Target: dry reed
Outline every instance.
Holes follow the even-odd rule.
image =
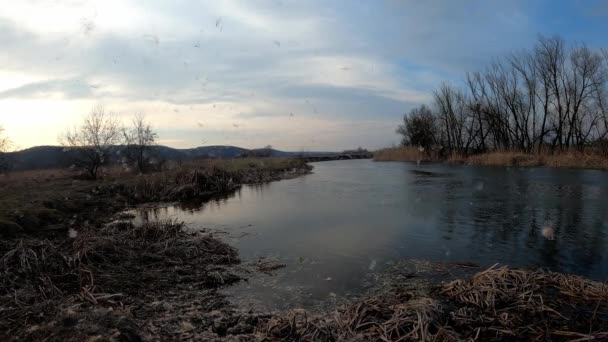
[[[227,272],[225,266],[239,264],[236,250],[207,233],[187,230],[182,223],[171,221],[145,223],[139,227],[127,222],[118,222],[99,230],[90,229],[79,231],[75,237],[62,240],[23,239],[11,244],[4,241],[0,247],[3,256],[0,260],[0,336],[6,340],[10,337],[4,333],[19,331],[21,338],[33,338],[40,335],[27,333],[28,326],[48,323],[56,309],[47,305],[52,302],[61,304],[76,298],[81,304],[118,306],[133,305],[147,299],[165,296],[180,287],[210,289],[240,280],[238,276]]]
[[[410,291],[396,290],[387,294],[375,296],[344,306],[332,314],[310,315],[304,311],[297,310],[262,320],[256,332],[262,340],[343,341],[499,341],[508,340],[596,341],[608,339],[608,285],[580,277],[541,271],[532,271],[493,267],[475,275],[468,280],[457,280],[438,287],[427,296]]]
[[[436,160],[435,158],[431,158],[427,153],[420,151],[417,147],[409,146],[405,146],[403,147],[397,147],[387,148],[374,152],[373,155],[374,160],[379,161],[397,161],[412,162],[423,161]]]
[[[452,163],[461,163],[477,165],[492,166],[533,167],[572,168],[608,170],[608,157],[592,150],[584,151],[572,150],[552,153],[548,151],[529,153],[518,151],[495,151],[484,153],[468,155],[454,154],[442,159],[435,151],[427,152],[421,152],[415,147],[407,146],[403,147],[387,148],[374,153],[374,160],[379,161],[402,161],[406,162],[429,161],[446,161]]]

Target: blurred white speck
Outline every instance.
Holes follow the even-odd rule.
[[[329,281],[333,280],[332,279],[331,277],[328,277],[324,280]]]
[[[553,227],[549,225],[545,225],[542,229],[542,236],[549,240],[553,240],[555,239],[554,234],[554,229]]]
[[[145,35],[144,34],[143,39],[157,46],[160,44],[160,38],[154,35]]]
[[[484,187],[484,182],[480,181],[475,184],[475,190],[478,191],[483,191]]]
[[[369,270],[372,271],[375,269],[377,262],[375,259],[373,260],[372,260],[369,266]]]
[[[70,238],[76,238],[78,236],[78,232],[75,229],[71,228],[70,228],[68,232],[69,239]]]
[[[334,298],[338,296],[333,292],[329,292],[331,293],[329,295]]]

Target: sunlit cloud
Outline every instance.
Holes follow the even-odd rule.
[[[0,59],[0,123],[20,147],[57,143],[57,135],[97,104],[102,104],[125,120],[134,113],[145,113],[160,134],[161,143],[177,147],[192,147],[204,144],[233,144],[245,147],[258,147],[270,144],[286,150],[311,149],[336,150],[360,146],[376,148],[399,141],[393,132],[402,115],[413,106],[430,101],[432,89],[445,79],[456,79],[495,55],[524,46],[543,30],[535,16],[535,7],[523,1],[495,4],[475,0],[466,4],[442,1],[415,2],[385,1],[367,3],[306,1],[185,1],[176,3],[161,1],[51,1],[29,0],[6,4],[0,14],[0,43],[4,47]]]

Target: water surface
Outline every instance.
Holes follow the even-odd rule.
[[[605,280],[608,275],[608,173],[590,170],[566,170],[535,168],[500,168],[465,166],[433,165],[356,160],[314,163],[314,175],[257,186],[245,186],[236,192],[201,206],[171,207],[150,213],[160,218],[175,217],[197,227],[208,227],[229,232],[229,241],[238,248],[243,261],[255,261],[259,257],[269,257],[288,265],[275,276],[253,280],[228,289],[234,298],[260,306],[279,309],[300,305],[306,307],[358,292],[370,285],[370,273],[378,272],[392,262],[406,258],[427,259],[434,261],[474,262],[487,267],[497,263],[515,266],[540,267]],[[553,231],[553,239],[543,234],[543,227]]]

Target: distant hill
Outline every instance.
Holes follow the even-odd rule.
[[[153,155],[162,160],[178,160],[203,158],[224,159],[237,158],[247,156],[260,155],[274,157],[307,156],[325,156],[335,154],[334,152],[289,152],[272,149],[248,149],[232,146],[215,145],[213,146],[205,146],[188,149],[177,149],[165,146],[153,146]],[[6,154],[12,166],[12,170],[24,170],[68,167],[73,164],[75,152],[60,146],[38,146],[15,152],[11,152]],[[116,146],[112,154],[115,158],[114,162],[119,160],[124,147]]]

